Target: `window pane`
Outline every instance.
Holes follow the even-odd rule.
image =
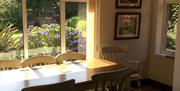
[[[176,45],[176,33],[177,29],[176,26],[177,28],[178,15],[178,11],[179,5],[177,4],[168,4],[167,7],[167,12],[168,10],[167,14],[168,18],[167,16],[167,38],[166,45],[166,49],[175,50],[176,46],[175,43]]]
[[[21,9],[21,0],[0,0],[0,59],[3,60],[10,60],[19,59],[23,59],[23,44],[22,27]]]
[[[87,21],[86,17],[87,7],[87,3],[85,2],[66,2],[65,4],[66,20],[66,50],[71,51],[80,52],[85,54],[86,52],[86,21]]]
[[[61,39],[60,32],[60,11],[59,0],[27,0],[27,18],[28,30],[27,28],[28,36],[28,40],[29,56],[42,55],[50,55],[54,56],[59,53],[60,53],[60,43]]]

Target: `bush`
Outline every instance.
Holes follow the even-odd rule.
[[[30,50],[31,48],[46,47],[53,47],[60,46],[60,32],[59,30],[60,28],[58,24],[44,24],[39,27],[31,25],[28,28],[28,39],[29,37],[28,41],[29,39],[28,43]]]
[[[13,23],[14,25],[18,27],[18,29],[22,29],[22,23],[21,8],[21,0],[1,0],[0,3],[0,19],[1,17],[0,22],[1,23],[0,30],[5,26],[3,25],[5,25],[9,22]]]
[[[2,30],[0,33],[0,51],[3,52],[1,51],[6,52],[7,52],[12,49],[17,48],[17,42],[18,44],[17,39],[18,38],[13,37],[13,33],[14,35],[17,31],[17,30],[14,26],[13,28],[13,24],[7,23],[7,24]]]
[[[29,42],[28,40],[29,47],[30,49],[42,47],[54,47],[61,46],[61,41],[60,41],[61,39],[60,28],[59,24],[54,24],[50,23],[52,24],[44,24],[39,27],[35,26],[32,25],[28,26],[28,34]],[[66,45],[68,50],[77,51],[78,49],[78,40],[81,40],[82,36],[82,34],[79,30],[72,27],[68,27],[66,30]]]

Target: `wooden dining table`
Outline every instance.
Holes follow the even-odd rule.
[[[85,90],[90,89],[93,87],[93,83],[91,77],[93,76],[92,75],[106,72],[120,70],[126,70],[130,72],[128,73],[133,73],[134,71],[120,64],[115,63],[107,60],[99,59],[94,59],[90,60],[79,60],[72,62],[65,62],[61,64],[53,64],[41,66],[31,67],[22,68],[10,70],[2,71],[0,71],[0,91],[21,91],[21,89],[26,87],[33,86],[41,85],[50,84],[56,83],[64,81],[71,79],[75,79],[75,83],[76,83],[75,87],[77,91],[81,91]]]

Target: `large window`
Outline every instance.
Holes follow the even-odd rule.
[[[159,13],[158,11],[157,26],[157,34],[156,38],[157,36],[156,45],[156,53],[157,53],[164,56],[174,57],[176,46],[176,34],[177,28],[178,16],[179,4],[177,2],[173,2],[170,0],[163,0],[159,6],[160,8],[158,9]],[[164,7],[162,9],[161,5]]]
[[[27,28],[28,38],[28,52],[29,56],[44,55],[50,55],[55,56],[60,53],[60,32],[60,15],[59,0],[26,0],[27,12],[27,22],[28,30]]]
[[[178,16],[179,4],[177,3],[167,2],[166,5],[166,12],[165,10],[166,17],[164,17],[165,19],[165,27],[164,32],[165,30],[164,35],[164,37],[162,41],[164,41],[161,43],[163,43],[162,45],[163,49],[162,47],[162,52],[164,52],[166,56],[174,57],[176,45],[176,34],[177,28]]]
[[[166,9],[167,13],[165,14],[167,15],[166,22],[166,26],[167,24],[166,29],[166,39],[165,42],[166,40],[165,45],[165,49],[168,50],[175,50],[176,46],[176,36],[177,26],[178,16],[179,4],[173,3],[175,4],[167,4],[167,8]]]
[[[80,52],[85,54],[86,52],[86,36],[87,8],[87,0],[25,0],[27,1],[19,0],[0,0],[0,59],[3,60],[15,60],[19,59],[19,60],[30,57],[40,55],[48,55],[55,56],[58,54],[62,53],[62,50],[73,51]],[[65,47],[63,46],[61,45],[65,45]]]

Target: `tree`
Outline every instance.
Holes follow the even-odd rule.
[[[1,4],[0,2],[0,21],[1,25],[0,29],[1,31],[3,27],[9,22],[13,24],[15,25],[13,26],[17,26],[20,30],[22,27],[22,22],[21,7],[21,0],[0,0]]]
[[[177,28],[176,28],[178,20],[178,14],[179,4],[169,4],[167,9],[168,11],[168,21],[166,22],[168,22],[167,26],[168,24],[167,29],[168,27],[167,32],[167,37],[166,48],[169,49],[175,50],[176,44],[175,46],[176,42],[176,34]]]

